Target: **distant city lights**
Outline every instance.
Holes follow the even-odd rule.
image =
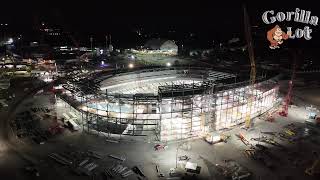
[[[109,67],[110,64],[104,62],[106,61],[102,60],[100,64],[100,67],[104,68],[105,67]]]
[[[134,60],[135,58],[134,54],[133,56],[132,54],[130,57],[131,60]]]
[[[13,38],[9,38],[7,42],[7,44],[12,44],[13,42]]]

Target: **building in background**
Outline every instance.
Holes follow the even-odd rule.
[[[161,53],[171,55],[177,55],[178,51],[178,47],[174,41],[170,40],[162,39],[159,38],[155,39],[151,39],[146,42],[144,46],[144,49],[148,50],[150,52],[157,53]]]

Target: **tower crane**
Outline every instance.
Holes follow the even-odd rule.
[[[289,81],[288,86],[288,90],[284,100],[282,104],[282,108],[280,112],[279,111],[279,115],[286,117],[288,116],[288,106],[290,105],[292,96],[293,82],[295,78],[296,67],[297,59],[296,51],[294,50],[291,51],[291,52],[293,55],[293,61],[292,70],[291,79]]]
[[[249,93],[251,93],[253,94],[248,97],[247,104],[249,109],[246,113],[245,120],[245,128],[247,128],[247,129],[251,127],[251,112],[252,104],[254,100],[253,92],[254,90],[254,86],[256,79],[256,64],[254,54],[252,39],[251,30],[251,26],[249,20],[249,18],[245,4],[243,7],[244,11],[244,21],[245,35],[247,46],[248,53],[250,62],[250,74],[249,89]]]

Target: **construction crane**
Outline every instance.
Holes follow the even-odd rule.
[[[292,50],[293,57],[293,61],[292,70],[291,79],[289,81],[288,86],[288,90],[284,100],[282,104],[282,108],[280,112],[279,111],[279,115],[284,116],[282,117],[287,117],[288,115],[288,106],[289,106],[291,102],[292,94],[293,82],[295,77],[297,58],[296,51],[294,50]]]
[[[249,109],[246,114],[245,121],[245,128],[247,128],[247,129],[251,127],[251,113],[252,103],[254,100],[253,92],[254,90],[254,86],[256,78],[256,66],[254,54],[252,39],[251,30],[251,26],[249,20],[249,18],[245,4],[243,7],[244,11],[244,21],[245,35],[247,46],[248,53],[250,62],[250,74],[249,89],[249,93],[251,93],[251,94],[248,98],[248,102],[247,104],[249,108]]]

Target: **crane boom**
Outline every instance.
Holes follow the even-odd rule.
[[[251,94],[248,98],[248,106],[249,110],[246,113],[245,122],[245,126],[246,128],[250,128],[251,124],[251,113],[252,103],[254,99],[253,93],[255,81],[256,81],[256,66],[254,54],[252,39],[251,30],[251,26],[249,20],[249,18],[245,4],[243,7],[244,11],[244,21],[245,35],[249,57],[250,63],[250,71],[249,94]]]

